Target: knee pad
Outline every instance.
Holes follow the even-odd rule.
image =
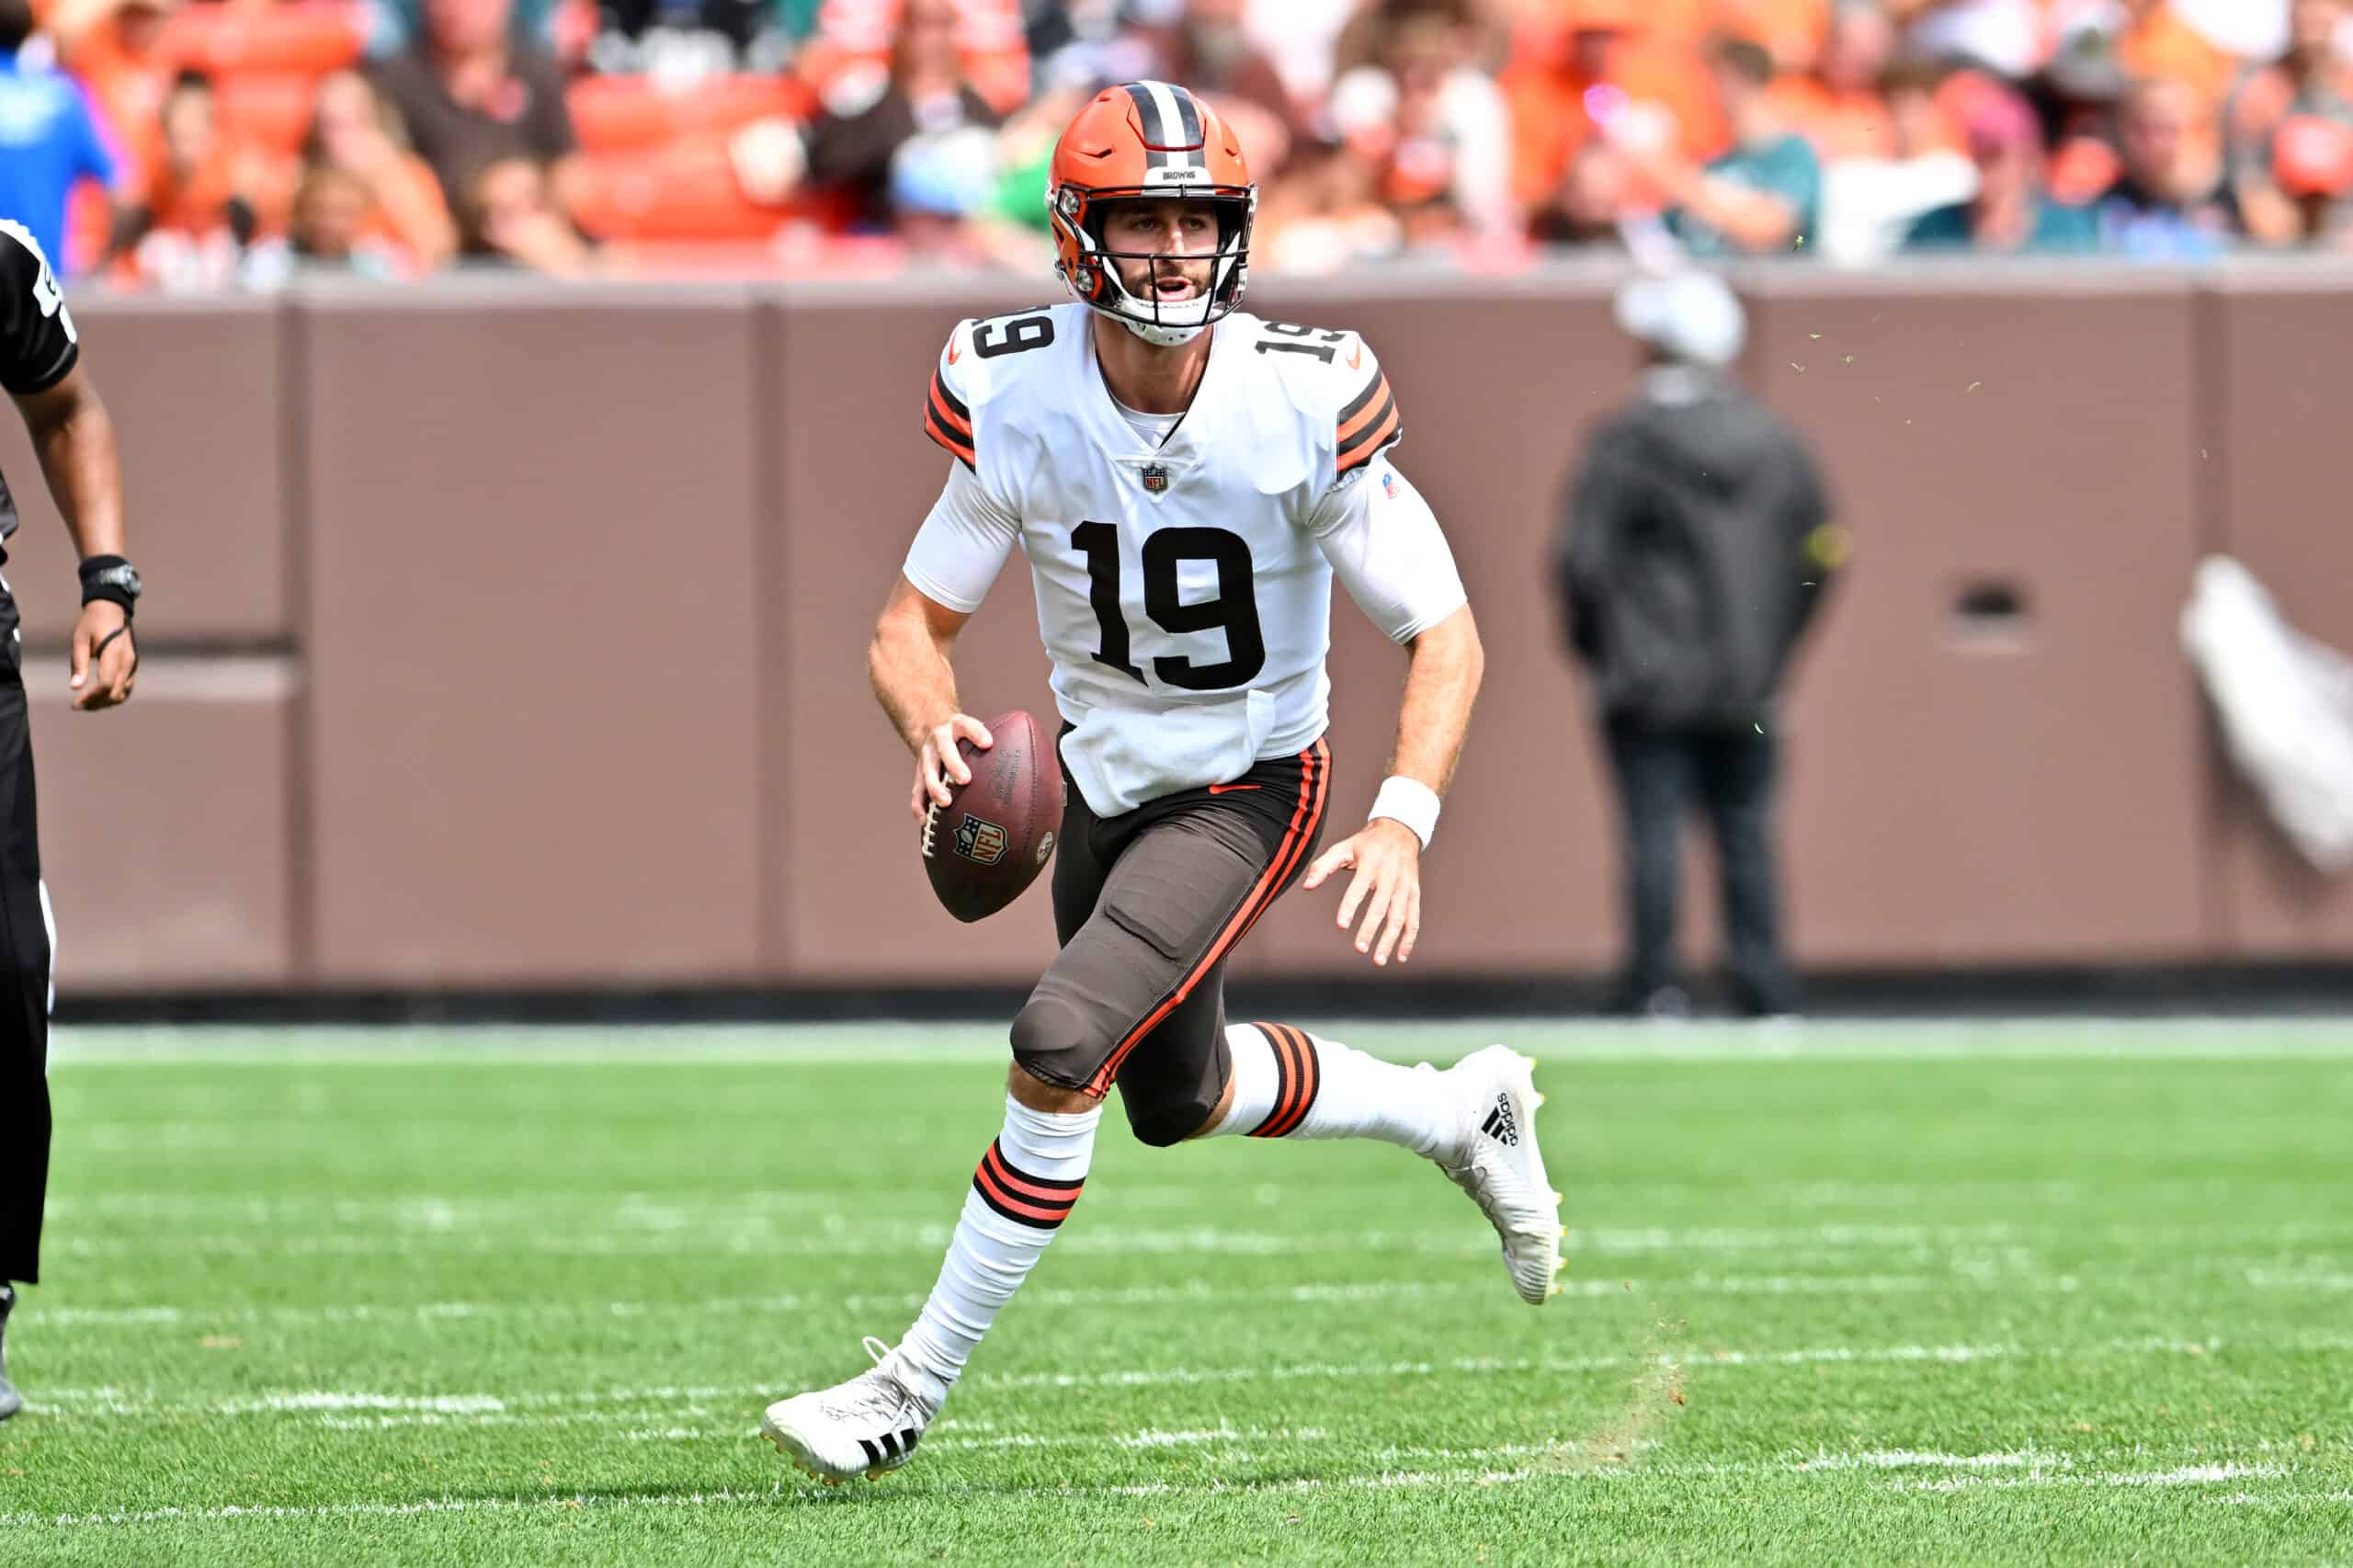
[[[1206,1103],[1193,1094],[1145,1102],[1122,1085],[1121,1095],[1133,1136],[1146,1146],[1165,1148],[1182,1142],[1200,1131],[1216,1108],[1213,1102]]]
[[[1108,1055],[1112,1042],[1099,1041],[1083,1011],[1066,1000],[1048,994],[1034,994],[1017,1014],[1011,1028],[1011,1048],[1016,1062],[1038,1081],[1062,1088],[1082,1089]]]

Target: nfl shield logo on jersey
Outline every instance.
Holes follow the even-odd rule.
[[[1169,482],[1169,470],[1164,464],[1151,463],[1142,467],[1140,471],[1141,483],[1149,494],[1159,494],[1166,491]]]

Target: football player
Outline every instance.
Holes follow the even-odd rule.
[[[74,711],[99,711],[129,701],[136,683],[138,655],[130,623],[142,579],[125,558],[122,483],[114,428],[80,354],[76,327],[39,239],[20,223],[0,217],[0,382],[16,403],[78,555],[82,608],[71,641],[69,686]],[[7,1003],[0,1007],[0,1335],[17,1301],[13,1281],[38,1281],[51,1129],[45,1070],[54,935],[39,856],[36,794],[17,605],[5,579],[0,577],[0,990]],[[0,1421],[15,1415],[23,1402],[6,1376],[4,1344],[0,1344]],[[14,535],[18,520],[6,480],[0,476],[0,542]]]
[[[1063,725],[1059,749],[1068,788],[1051,891],[1062,950],[1013,1023],[1005,1124],[982,1158],[934,1291],[897,1346],[866,1342],[878,1365],[841,1385],[770,1405],[762,1430],[791,1460],[830,1483],[904,1464],[984,1333],[1079,1200],[1105,1097],[1116,1083],[1133,1134],[1154,1147],[1212,1136],[1381,1139],[1437,1162],[1495,1224],[1514,1289],[1533,1305],[1553,1294],[1562,1225],[1537,1143],[1529,1062],[1497,1045],[1439,1071],[1392,1064],[1293,1025],[1225,1022],[1222,974],[1235,946],[1280,893],[1352,871],[1336,919],[1377,965],[1411,957],[1420,928],[1419,871],[1482,679],[1481,644],[1451,554],[1432,511],[1388,456],[1403,429],[1397,401],[1374,353],[1356,334],[1265,322],[1241,312],[1256,192],[1233,132],[1183,86],[1140,81],[1103,91],[1080,112],[1056,146],[1048,198],[1062,277],[1076,301],[957,325],[930,379],[923,426],[953,461],[879,620],[869,656],[874,690],[915,758],[910,807],[919,820],[971,778],[956,743],[992,744],[983,726],[961,710],[950,657],[957,635],[1015,548],[1029,560]],[[1333,578],[1409,656],[1393,763],[1366,825],[1315,856],[1331,793],[1325,662]]]

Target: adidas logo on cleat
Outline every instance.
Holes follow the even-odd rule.
[[[1507,1146],[1517,1146],[1518,1141],[1516,1124],[1508,1098],[1499,1095],[1495,1107],[1482,1127],[1482,1132]]]

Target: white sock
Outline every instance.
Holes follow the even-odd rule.
[[[1073,1115],[1034,1111],[1007,1096],[1006,1127],[981,1160],[937,1282],[915,1322],[897,1346],[899,1359],[923,1386],[910,1388],[935,1413],[1002,1307],[1011,1299],[1077,1200],[1089,1165],[1101,1108]]]
[[[1438,1083],[1438,1072],[1427,1063],[1409,1068],[1387,1062],[1347,1046],[1287,1025],[1228,1026],[1226,1036],[1232,1061],[1233,1102],[1228,1113],[1207,1136],[1240,1135],[1312,1139],[1368,1138],[1391,1142],[1428,1157],[1442,1157],[1456,1139],[1458,1108],[1454,1098]]]

